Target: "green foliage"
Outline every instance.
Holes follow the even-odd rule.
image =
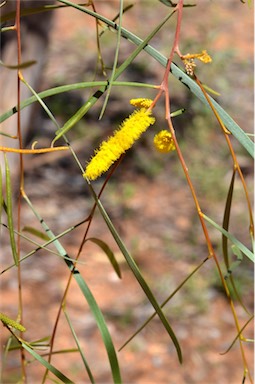
[[[152,27],[146,38],[139,38],[136,32],[123,27],[126,15],[130,12],[138,12],[137,4],[125,7],[122,0],[111,5],[111,15],[106,17],[96,1],[88,4],[78,4],[65,0],[59,0],[59,4],[23,10],[22,16],[66,8],[76,10],[77,14],[92,18],[96,24],[94,41],[88,43],[95,48],[95,62],[87,72],[92,76],[84,82],[83,76],[74,83],[64,84],[37,92],[25,79],[25,71],[35,64],[36,60],[22,62],[18,44],[18,64],[0,63],[11,70],[17,70],[18,84],[28,88],[33,96],[23,100],[18,99],[10,109],[1,112],[0,123],[18,115],[17,132],[20,149],[3,146],[5,178],[0,177],[1,233],[8,231],[12,260],[6,258],[0,275],[4,278],[13,271],[17,272],[17,289],[18,305],[11,303],[18,313],[18,322],[1,313],[0,319],[10,334],[5,346],[2,379],[7,375],[9,354],[20,351],[20,382],[25,382],[28,370],[34,362],[44,369],[41,378],[42,384],[49,380],[73,384],[76,379],[69,378],[76,373],[59,369],[54,362],[55,355],[75,352],[87,379],[92,383],[99,381],[96,367],[84,348],[83,335],[76,330],[76,319],[69,309],[78,294],[82,321],[90,312],[107,360],[109,373],[113,383],[122,383],[122,362],[120,353],[156,316],[179,361],[184,364],[185,343],[180,343],[178,332],[178,318],[185,318],[190,302],[196,302],[196,312],[201,313],[209,308],[210,304],[200,291],[215,288],[213,273],[226,298],[236,327],[234,340],[229,349],[239,340],[243,360],[241,369],[252,383],[251,374],[245,356],[244,334],[251,319],[241,326],[237,306],[242,305],[246,316],[251,316],[243,301],[242,281],[251,286],[251,280],[246,278],[246,272],[254,260],[247,234],[253,238],[253,223],[250,193],[236,155],[241,149],[249,161],[254,157],[254,145],[248,133],[243,130],[216,99],[219,95],[209,80],[200,81],[195,60],[203,61],[200,65],[209,63],[212,59],[202,45],[201,53],[181,53],[180,31],[185,12],[197,12],[197,4],[160,0],[154,7],[164,8],[165,12],[156,26]],[[193,267],[181,275],[181,279],[173,279],[174,286],[168,293],[168,285],[151,277],[136,257],[143,234],[133,233],[131,239],[132,253],[126,244],[124,231],[112,217],[109,208],[121,207],[120,226],[129,220],[134,223],[140,219],[136,206],[130,208],[129,203],[136,195],[136,182],[143,174],[153,184],[172,177],[172,186],[182,189],[185,183],[193,200],[188,203],[177,198],[178,204],[191,207],[191,216],[197,213],[188,234],[188,262]],[[21,146],[23,140],[20,124],[21,111],[35,104],[51,122],[49,153],[60,139],[64,143],[72,160],[67,162],[78,174],[82,192],[78,202],[82,219],[73,222],[65,205],[61,206],[60,230],[44,218],[48,209],[41,213],[31,197],[25,178],[26,164]],[[126,276],[131,276],[150,305],[152,314],[139,323],[136,331],[132,328],[118,351],[111,324],[115,319],[114,315],[108,314],[87,273],[87,266],[94,261],[90,254],[101,252],[104,257],[104,268],[111,271],[118,282],[119,295],[126,295],[120,287]],[[30,331],[36,321],[29,318],[22,294],[27,288],[21,276],[29,270],[29,262],[38,263],[38,271],[43,260],[47,274],[51,269],[48,279],[54,290],[61,286],[61,294],[56,293],[54,323],[46,327],[49,334],[41,334],[40,325],[36,326],[40,340],[29,341],[25,334],[20,337],[16,331]],[[185,245],[171,228],[174,221],[178,222],[177,231],[187,228],[187,223],[179,214],[171,215],[171,193],[162,209],[161,190],[156,195],[156,209],[146,205],[148,190],[143,190],[144,216],[152,209],[148,226],[153,226],[160,218],[160,209],[169,211],[169,222],[148,241],[149,245],[144,252],[152,248],[150,256],[156,259],[156,268],[161,264],[156,258],[163,250],[175,265],[184,257]],[[134,133],[151,113],[156,123],[131,150],[120,154],[116,148],[131,148],[130,135],[126,134],[112,144],[106,140],[118,127],[122,118],[127,118],[131,111],[126,100],[134,94],[145,100],[154,99],[139,115],[141,120],[133,123]],[[111,161],[107,176],[93,182],[86,177],[85,169],[94,150],[103,141]],[[243,193],[249,225],[246,235],[231,232],[232,214],[235,204],[233,197],[237,189]],[[159,154],[152,152],[152,132],[164,131],[166,127],[173,142],[171,153]],[[15,191],[6,152],[19,152],[17,159],[19,194]],[[162,32],[167,34],[173,32],[173,41],[166,47],[170,52],[168,58],[153,45]],[[124,308],[118,324],[123,332],[130,327],[135,310]],[[61,97],[72,92],[83,92],[82,104],[66,106]],[[61,345],[59,333],[62,327],[70,332],[68,348]],[[157,65],[152,82],[142,77],[148,69],[148,62]],[[225,71],[219,63],[215,68],[212,60],[210,71],[203,67],[201,75]],[[173,79],[177,81],[174,86],[184,98],[178,98],[172,112],[172,101],[175,95],[170,85]],[[113,113],[115,99],[124,99],[126,109]],[[182,298],[172,311],[163,308],[182,292]],[[220,202],[222,222],[217,211],[206,207]],[[233,172],[229,187],[225,180],[226,169]],[[40,170],[33,179],[40,193]],[[66,245],[75,243],[75,255],[70,255]],[[64,283],[59,277],[58,269],[63,267],[66,275]],[[46,195],[47,206],[54,199],[58,200],[57,191],[55,196]],[[103,51],[109,51],[107,59],[111,65],[110,69],[105,63]],[[137,70],[140,81],[132,81],[132,73]],[[71,198],[74,205],[79,198],[71,189]],[[62,182],[60,188],[61,192],[68,189],[68,182]],[[123,54],[122,42],[128,43],[129,50]],[[4,15],[1,21],[11,20],[14,14]],[[102,50],[102,38],[108,35],[107,42]],[[59,180],[57,167],[54,171],[54,181]],[[65,164],[65,155],[59,152],[59,159]],[[30,213],[23,217],[23,204]],[[3,139],[12,136],[0,130]],[[245,266],[237,281],[239,266]],[[75,237],[78,229],[83,236],[79,240]],[[32,155],[36,157],[35,142],[32,146]],[[19,21],[13,27],[22,32]],[[39,143],[43,136],[40,130],[37,134]],[[197,43],[187,38],[186,45]],[[7,33],[11,27],[3,27],[2,32]],[[77,142],[82,145],[82,152],[76,147]],[[171,279],[171,267],[166,277]],[[96,267],[92,278],[97,279]],[[86,34],[86,20],[82,32]],[[60,351],[54,348],[60,342]],[[147,5],[141,4],[143,13]],[[42,287],[39,295],[45,295]],[[158,299],[158,294],[163,295],[163,299]],[[237,176],[240,182],[236,188]],[[55,258],[63,264],[55,263]],[[73,285],[77,289],[73,295]]]

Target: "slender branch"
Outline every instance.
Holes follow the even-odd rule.
[[[229,133],[223,123],[217,111],[213,105],[208,95],[203,86],[195,74],[194,76],[195,80],[199,86],[212,110],[221,127],[230,151],[233,161],[233,166],[235,171],[236,169],[238,173],[242,183],[247,203],[250,221],[250,233],[252,237],[253,239],[254,237],[254,231],[253,212],[245,180],[241,169],[235,153],[231,142],[230,140]]]
[[[34,149],[36,148],[28,149],[19,148],[21,149],[6,147],[4,147],[0,146],[0,151],[4,152],[8,152],[20,154],[39,154],[53,152],[65,150],[66,150],[70,149],[66,146],[53,147]],[[23,190],[23,187],[22,188]]]
[[[186,164],[177,141],[170,113],[170,98],[168,82],[171,64],[175,53],[182,57],[179,47],[179,43],[181,26],[183,5],[183,0],[179,0],[179,1],[175,9],[177,12],[177,23],[174,41],[168,60],[163,79],[159,91],[150,108],[153,108],[161,96],[164,91],[165,95],[165,115],[177,152],[178,156],[186,178],[193,198],[200,221],[206,241],[209,253],[209,257],[213,257],[224,289],[229,302],[238,334],[240,334],[240,327],[233,301],[221,270],[219,262],[213,248],[208,231],[193,184],[189,175],[188,168]],[[222,127],[228,143],[229,145],[230,151],[234,161],[234,165],[237,169],[243,183],[250,215],[250,229],[253,234],[253,224],[248,194],[244,179],[230,142],[225,127]],[[241,353],[245,372],[247,372],[251,382],[252,380],[250,372],[248,368],[244,350],[243,347],[241,334],[239,340]],[[209,103],[209,99],[202,86],[201,88]],[[217,115],[219,122],[221,121],[217,113]],[[216,113],[215,108],[213,109]]]
[[[66,304],[66,300],[67,296],[73,276],[71,271],[67,282],[66,287],[61,300],[55,321],[50,341],[50,349],[48,358],[48,362],[50,362],[53,354],[53,349],[55,338],[60,317],[62,309]],[[91,226],[97,204],[96,201],[93,206],[89,215],[85,221],[84,219],[84,223],[87,222],[87,226],[84,233],[80,246],[75,259],[74,265],[75,267],[77,262],[81,254],[82,250],[87,238],[90,227]],[[122,160],[124,156],[122,156],[115,164],[102,186],[98,195],[98,199],[100,198],[106,186],[112,175]],[[45,382],[47,376],[48,370],[45,370],[44,377],[42,383],[46,383]],[[88,180],[89,187],[93,190],[91,185]]]
[[[19,69],[21,62],[21,38],[20,15],[20,0],[17,0],[16,5],[16,15],[14,29],[16,30],[17,48],[17,63]],[[17,105],[18,109],[17,118],[17,135],[19,142],[20,149],[22,147],[21,121],[20,107],[21,97],[21,85],[19,73],[20,72],[18,69],[17,76]],[[18,276],[18,292],[19,308],[19,312],[18,316],[22,324],[23,322],[23,308],[22,287],[21,266],[18,262],[17,272]],[[23,155],[20,152],[19,157],[20,192],[23,185],[24,179]],[[26,382],[25,356],[24,350],[22,347],[20,350],[21,356],[21,360],[22,378],[23,382]],[[18,232],[20,232],[21,224],[21,193],[19,193],[18,202],[18,207],[17,205],[18,213],[17,224]],[[17,251],[18,261],[20,258],[21,248],[20,237],[18,237],[17,242]]]

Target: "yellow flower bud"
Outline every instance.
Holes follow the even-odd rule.
[[[188,75],[193,76],[194,74],[194,70],[196,66],[195,61],[194,63],[194,59],[187,59],[183,60],[183,61],[185,68],[185,70]]]
[[[197,59],[206,64],[212,62],[212,59],[205,49],[204,51],[203,49],[202,53],[192,54],[187,54],[182,56],[181,58],[183,61],[185,68],[186,71],[188,75],[193,76],[196,65],[194,61],[194,59]]]
[[[151,105],[153,101],[154,100],[143,98],[135,98],[137,99],[132,99],[130,100],[130,104],[139,108],[149,108]]]

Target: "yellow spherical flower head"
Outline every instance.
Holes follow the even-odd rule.
[[[170,151],[172,151],[176,149],[172,136],[170,132],[166,130],[162,130],[157,134],[155,135],[154,140],[154,145],[157,150],[158,151],[162,153],[166,153]]]
[[[151,115],[151,111],[147,111],[144,107],[138,110],[135,110],[128,118],[123,121],[118,130],[115,131],[113,135],[107,141],[103,141],[98,150],[96,150],[94,156],[88,164],[83,175],[86,178],[90,180],[95,180],[103,173],[107,171],[114,162],[119,159],[121,155],[131,148],[135,141],[139,139],[142,133],[145,132],[150,125],[154,124],[155,118]]]

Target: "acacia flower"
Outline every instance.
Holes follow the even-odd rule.
[[[154,145],[157,150],[158,151],[162,153],[166,153],[170,151],[172,151],[176,149],[172,136],[170,132],[166,130],[162,130],[157,134],[155,135],[154,140]]]
[[[191,76],[193,76],[195,67],[196,67],[196,65],[194,61],[194,59],[183,59],[183,63],[185,68],[186,73]]]
[[[212,58],[211,57],[207,52],[206,50],[203,50],[201,54],[197,54],[196,57],[199,60],[205,63],[209,63],[212,62]]]
[[[183,61],[187,74],[192,76],[194,73],[194,69],[196,66],[194,59],[197,59],[201,61],[206,64],[212,62],[212,58],[211,57],[207,52],[208,51],[204,50],[200,53],[194,54],[187,54],[182,56],[181,58]]]
[[[149,108],[153,102],[153,100],[144,98],[135,98],[137,99],[132,99],[130,100],[130,104],[139,108]]]
[[[10,318],[6,315],[4,313],[0,312],[0,319],[2,322],[4,324],[14,328],[22,332],[25,332],[26,330],[26,328],[21,324]]]
[[[151,111],[147,111],[146,108],[142,108],[135,111],[126,119],[120,125],[118,130],[115,130],[113,136],[109,137],[107,141],[103,141],[98,150],[96,150],[94,155],[88,164],[84,173],[83,176],[90,180],[95,180],[103,173],[107,171],[114,162],[119,159],[121,155],[131,148],[135,141],[139,139],[142,133],[145,132],[150,125],[154,124],[155,118],[151,115]]]

